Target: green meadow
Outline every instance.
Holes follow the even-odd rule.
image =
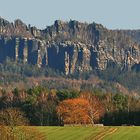
[[[70,127],[66,126],[68,127],[36,127],[37,130],[43,134],[44,139],[49,140],[140,140],[140,127],[133,126],[129,126],[113,127]],[[29,128],[32,129],[32,128],[33,127]]]

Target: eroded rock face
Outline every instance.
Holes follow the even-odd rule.
[[[118,64],[124,69],[130,70],[131,68],[135,67],[139,68],[140,62],[140,47],[139,43],[135,41],[129,36],[130,32],[125,31],[116,31],[108,30],[99,24],[91,23],[93,24],[81,23],[77,21],[64,22],[59,20],[55,21],[54,25],[48,27],[44,30],[40,30],[35,27],[27,26],[21,20],[17,20],[13,23],[10,23],[4,19],[0,18],[0,62],[3,63],[8,58],[18,62],[28,63],[29,64],[38,65],[38,67],[44,66],[48,66],[54,69],[58,69],[66,74],[72,74],[76,72],[82,72],[89,71],[95,69],[104,70],[110,65],[114,65]]]
[[[57,44],[55,43],[51,44],[47,47],[48,53],[48,64],[49,66],[64,72],[67,74],[77,72],[87,71],[91,70],[90,61],[91,54],[89,49],[87,49],[85,44],[79,43],[66,42]]]
[[[119,47],[115,46],[109,46],[102,41],[100,41],[99,44],[95,45],[84,44],[79,42],[77,43],[68,42],[56,44],[57,43],[49,44],[49,47],[47,47],[48,53],[48,65],[53,68],[55,69],[59,69],[59,70],[64,72],[67,74],[76,72],[80,72],[89,71],[93,69],[97,69],[102,70],[106,69],[111,63],[120,65],[122,68],[123,69],[129,70],[134,65],[139,63],[140,61],[140,56],[138,55],[140,51],[139,46],[131,46],[127,48],[123,48],[119,49]]]
[[[7,37],[15,36],[19,36],[25,38],[33,38],[33,37],[30,31],[29,30],[29,29],[26,24],[22,22],[22,21],[18,19],[17,21],[16,19],[14,23],[11,23],[6,20],[2,18],[0,18],[0,35],[9,36]]]
[[[53,69],[57,69],[65,73],[66,74],[71,74],[75,72],[80,72],[89,71],[93,69],[98,69],[102,70],[106,68],[110,63],[111,62],[115,64],[122,65],[120,66],[124,69],[131,69],[132,66],[140,63],[140,57],[139,53],[140,51],[139,46],[135,45],[127,48],[120,48],[114,45],[115,46],[108,46],[104,41],[100,41],[97,45],[91,45],[78,42],[76,43],[69,41],[68,41],[61,43],[54,43],[56,42],[50,43],[46,43],[45,41],[41,40],[34,39],[20,38],[9,38],[1,37],[0,40],[0,63],[4,62],[8,58],[9,58],[18,62],[18,61],[35,65],[37,64],[40,68],[43,65],[47,65]]]

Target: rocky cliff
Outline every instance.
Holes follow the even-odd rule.
[[[81,23],[77,21],[73,21],[65,22],[57,20],[55,21],[54,25],[50,26],[43,30],[40,30],[35,27],[28,26],[20,20],[16,20],[13,24],[4,19],[0,17],[0,61],[1,63],[5,62],[7,58],[9,58],[15,61],[25,63],[41,66],[48,66],[52,68],[63,72],[66,74],[72,74],[75,72],[80,72],[89,71],[95,69],[101,70],[105,69],[110,65],[120,65],[124,69],[131,70],[132,67],[140,67],[140,39],[139,30],[136,31],[132,30],[110,30],[103,27],[102,25],[94,23],[90,24],[86,23]]]

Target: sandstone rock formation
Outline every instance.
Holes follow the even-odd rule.
[[[52,68],[63,72],[66,74],[72,74],[76,72],[80,72],[89,71],[95,69],[101,70],[106,69],[109,65],[116,64],[120,65],[124,69],[131,70],[132,67],[140,67],[140,47],[138,37],[138,31],[132,36],[136,32],[132,31],[114,30],[109,30],[103,27],[102,25],[94,23],[90,24],[85,23],[81,23],[77,21],[64,22],[59,20],[55,21],[54,25],[50,26],[43,30],[40,30],[35,27],[28,26],[20,20],[16,20],[13,24],[4,19],[0,18],[0,62],[3,63],[8,58],[9,58],[15,61],[20,62],[41,66],[48,66]]]

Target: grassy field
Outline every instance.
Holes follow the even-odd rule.
[[[36,127],[37,129],[38,130],[44,134],[44,138],[46,138],[46,140],[140,140],[140,127],[132,127],[134,126],[128,127],[123,126],[121,127]]]
[[[116,132],[109,135],[104,138],[103,140],[140,140],[140,127],[117,127],[116,126],[117,130]]]
[[[127,127],[128,126],[112,127],[75,127],[71,127],[65,126],[67,127],[18,127],[17,130],[25,130],[21,132],[25,132],[24,135],[26,132],[26,139],[33,140],[140,140],[140,127],[133,126]],[[0,129],[0,140],[3,136],[3,139],[2,140],[8,140],[6,139],[5,139],[6,133],[4,133],[5,131],[3,131],[1,131],[5,129]],[[20,137],[17,138],[21,139]],[[6,132],[8,132],[10,131],[6,131]],[[16,135],[15,135],[16,137],[18,136]],[[19,132],[21,131],[16,131]],[[19,134],[21,134],[20,132]]]
[[[103,130],[103,128],[99,128],[95,127],[96,128],[89,127],[85,128],[87,127],[39,127],[38,129],[45,134],[47,139],[50,140],[86,140],[84,139],[88,140],[88,139],[96,136],[99,132]]]

